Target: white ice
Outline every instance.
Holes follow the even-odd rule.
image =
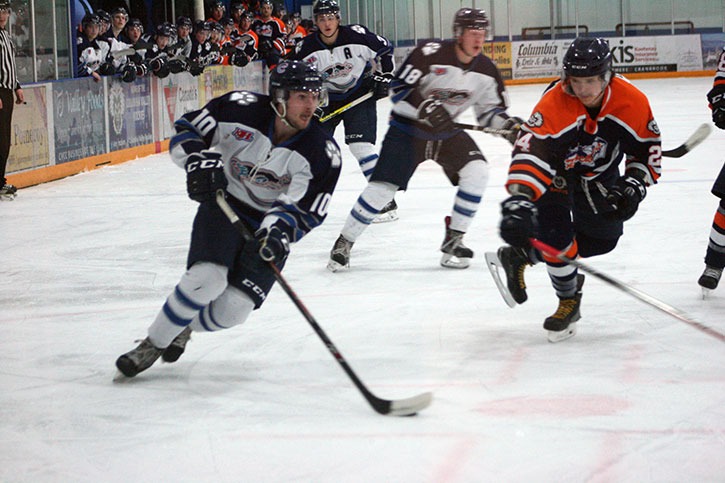
[[[355,160],[345,147],[343,172],[326,223],[294,247],[284,276],[360,378],[380,398],[401,398],[431,390],[434,403],[416,417],[392,418],[375,414],[280,287],[244,325],[222,333],[195,335],[177,364],[159,363],[126,384],[113,383],[115,358],[136,346],[182,273],[195,204],[186,197],[184,173],[161,154],[22,190],[15,201],[1,203],[0,356],[0,482],[40,482],[212,481],[217,482],[534,482],[725,482],[725,347],[724,343],[588,275],[578,336],[557,344],[548,343],[541,323],[558,305],[543,265],[527,271],[530,300],[510,310],[499,296],[482,257],[500,245],[497,228],[510,147],[500,138],[474,133],[491,166],[491,180],[482,207],[465,241],[477,254],[469,270],[443,269],[438,264],[444,216],[450,212],[454,189],[432,161],[420,166],[407,192],[398,195],[400,221],[370,227],[353,247],[350,272],[332,274],[325,269],[328,253],[364,183]],[[664,159],[662,181],[652,189],[614,252],[585,262],[676,307],[720,333],[725,332],[725,287],[703,299],[698,283],[717,199],[708,192],[725,159],[725,133],[717,130],[699,147],[681,159]],[[650,98],[667,149],[682,143],[699,124],[711,122],[705,98],[711,78],[634,81]],[[511,86],[512,113],[527,118],[544,85]],[[379,135],[384,135],[389,102],[381,101]]]

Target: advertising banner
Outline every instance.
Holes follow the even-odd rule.
[[[199,82],[197,78],[186,72],[181,73],[169,76],[159,81],[162,108],[160,113],[161,117],[161,139],[168,139],[174,134],[173,123],[184,114],[200,108],[201,104],[199,93]]]
[[[49,138],[47,99],[47,88],[44,84],[40,86],[27,86],[23,87],[26,104],[15,105],[13,111],[11,133],[11,148],[6,173],[10,173],[49,165],[50,158],[49,151]]]
[[[106,153],[104,84],[100,82],[94,82],[91,77],[52,83],[53,107],[53,115],[55,130],[55,159],[58,164]]]
[[[117,77],[108,77],[108,119],[110,151],[115,151],[126,148],[148,144],[153,142],[152,101],[150,90],[150,81],[148,77],[140,78],[132,83],[123,82]]]
[[[676,72],[696,71],[704,69],[699,34],[692,35],[625,37],[607,38],[612,52],[614,70],[619,73]],[[560,76],[562,61],[565,53],[573,39],[511,42],[513,79],[529,79]]]

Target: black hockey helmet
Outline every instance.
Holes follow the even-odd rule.
[[[125,28],[129,29],[132,28],[138,28],[143,35],[144,29],[143,24],[140,19],[136,18],[131,18],[126,25]]]
[[[594,38],[578,37],[571,44],[564,56],[563,65],[564,78],[569,77],[582,77],[601,76],[608,82],[611,77],[612,67],[612,55],[609,46],[608,41],[602,38]]]
[[[87,13],[82,19],[81,24],[82,28],[85,28],[89,25],[96,25],[100,26],[101,24],[101,20],[100,16],[94,13]]]
[[[218,8],[220,8],[226,10],[226,8],[224,2],[220,0],[215,0],[217,1],[211,1],[209,5],[211,10]]]
[[[211,27],[210,23],[203,20],[198,20],[193,23],[195,24],[194,25],[193,32],[196,33],[203,30],[210,31],[211,31]]]
[[[95,13],[98,15],[102,22],[109,23],[111,22],[111,15],[106,11],[101,9],[97,9]]]
[[[339,16],[340,8],[336,0],[316,0],[313,6],[313,17],[321,14],[333,14]]]
[[[284,60],[275,66],[270,75],[269,88],[270,94],[275,101],[282,102],[286,101],[289,97],[289,91],[301,91],[316,92],[320,93],[320,105],[327,105],[327,92],[323,85],[323,81],[321,75],[314,66],[306,62],[295,60]]]
[[[120,14],[124,15],[127,20],[129,17],[127,10],[123,7],[117,7],[111,11],[111,15],[112,17],[118,14]]]
[[[171,37],[175,32],[174,26],[168,22],[164,22],[156,27],[155,32],[156,36],[162,36]]]
[[[4,10],[7,11],[12,10],[12,6],[10,2],[5,0],[0,0],[0,10]]]
[[[485,11],[481,9],[464,7],[458,10],[454,16],[453,25],[453,29],[454,37],[458,37],[462,34],[464,29],[482,30],[486,30],[489,28],[490,24],[488,16]]]
[[[177,28],[180,27],[185,27],[192,28],[193,24],[191,18],[186,16],[179,16],[176,20],[176,24]]]

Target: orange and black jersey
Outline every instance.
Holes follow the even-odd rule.
[[[605,90],[602,105],[594,117],[578,99],[567,91],[561,80],[557,81],[544,93],[515,143],[506,186],[521,184],[533,189],[535,201],[547,191],[555,176],[561,176],[568,180],[579,178],[593,180],[603,173],[616,169],[624,158],[626,172],[639,171],[647,184],[655,184],[661,173],[661,146],[660,133],[647,99],[643,93],[621,76],[614,76]]]

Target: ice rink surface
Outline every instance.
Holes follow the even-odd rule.
[[[542,264],[528,270],[529,302],[512,310],[503,303],[486,268],[482,255],[501,245],[497,228],[511,146],[500,138],[474,133],[492,168],[487,194],[465,242],[477,253],[471,268],[462,271],[440,268],[438,250],[455,191],[434,162],[421,164],[407,192],[398,194],[400,221],[370,227],[353,247],[350,272],[332,274],[325,269],[328,253],[365,182],[354,159],[345,146],[343,172],[326,222],[294,247],[284,275],[364,383],[380,398],[403,398],[425,391],[435,392],[433,404],[414,418],[391,418],[375,414],[283,291],[275,287],[265,305],[243,325],[221,333],[195,335],[177,364],[157,364],[128,383],[113,383],[115,358],[136,345],[182,274],[195,203],[186,198],[184,173],[164,153],[19,191],[17,200],[0,204],[2,271],[0,294],[0,481],[7,482],[589,482],[725,482],[725,344],[591,277],[586,278],[578,336],[557,344],[548,343],[541,322],[556,309],[557,301]],[[614,252],[585,262],[680,309],[699,322],[725,333],[725,286],[704,300],[696,281],[702,270],[709,231],[718,200],[708,192],[725,159],[725,133],[716,129],[702,145],[681,159],[664,159],[661,182],[653,187]],[[650,98],[666,150],[682,143],[702,122],[711,122],[705,97],[711,78],[634,81]],[[511,114],[527,118],[545,85],[510,86]],[[380,101],[379,138],[384,136],[389,101]]]

